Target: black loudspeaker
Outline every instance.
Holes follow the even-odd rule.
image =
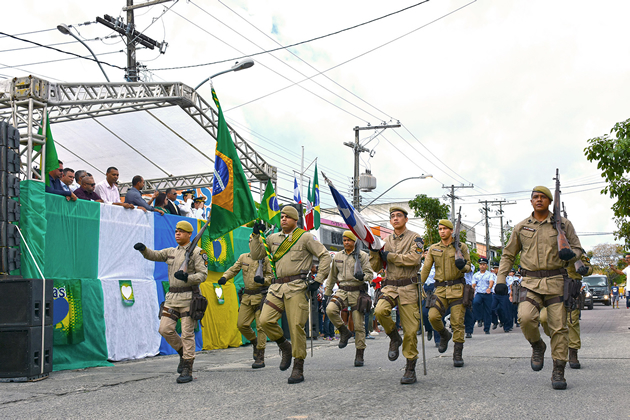
[[[0,328],[17,326],[26,327],[48,325],[52,325],[53,317],[53,280],[47,280],[44,291],[44,281],[40,279],[24,279],[18,276],[7,276],[5,277],[0,277]],[[0,339],[0,346],[5,345]]]
[[[0,327],[0,382],[22,382],[46,378],[52,370],[53,327],[50,325],[45,327],[38,326],[24,327]]]

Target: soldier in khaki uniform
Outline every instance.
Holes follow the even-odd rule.
[[[286,206],[281,210],[281,224],[282,232],[270,235],[266,241],[275,264],[277,279],[273,279],[260,315],[261,326],[269,338],[277,343],[282,353],[280,370],[284,371],[290,367],[292,354],[294,358],[293,371],[287,383],[296,383],[304,381],[303,370],[304,360],[306,356],[306,336],[304,327],[308,318],[309,306],[306,294],[318,289],[329,274],[331,258],[326,248],[309,233],[297,228],[298,212],[294,207]],[[258,235],[264,230],[264,224],[258,222],[254,227],[250,245],[251,256],[255,259],[265,258],[266,250]],[[285,309],[286,310],[292,344],[284,338],[282,329],[277,323]],[[314,282],[307,286],[306,277],[311,267],[314,255],[319,261],[319,270]]]
[[[430,273],[431,268],[435,263],[435,289],[432,301],[430,301],[429,318],[432,327],[441,336],[438,350],[441,354],[447,350],[449,340],[453,337],[454,345],[453,362],[455,367],[462,367],[464,363],[462,356],[465,333],[464,321],[466,309],[463,305],[464,288],[466,283],[464,273],[471,272],[471,261],[467,245],[461,242],[460,247],[464,260],[456,263],[455,250],[453,243],[453,225],[451,221],[443,219],[439,221],[438,228],[441,241],[433,245],[429,248],[423,269],[421,273],[421,280],[424,284]],[[446,328],[442,320],[450,306],[451,311],[450,320],[453,330],[453,334]]]
[[[406,224],[408,220],[407,211],[400,207],[390,207],[390,222],[395,232],[386,238],[384,248],[380,251],[370,251],[370,258],[371,267],[376,273],[385,268],[385,278],[381,283],[381,290],[382,294],[376,306],[375,315],[387,334],[390,338],[388,357],[390,361],[395,361],[399,355],[399,348],[402,343],[403,355],[407,360],[405,373],[401,379],[401,384],[410,384],[416,382],[415,366],[418,357],[417,342],[417,334],[420,317],[418,295],[418,279],[417,275],[420,267],[422,252],[421,237],[416,233],[407,229]],[[404,338],[401,338],[391,317],[391,310],[398,305],[398,314],[400,315]]]
[[[344,251],[339,252],[335,255],[327,282],[327,286],[324,294],[330,300],[326,308],[326,313],[334,325],[340,332],[339,348],[345,348],[352,334],[348,329],[341,318],[340,313],[343,308],[350,306],[354,324],[356,353],[354,365],[358,367],[364,365],[365,333],[364,313],[358,311],[358,300],[361,291],[367,292],[368,282],[373,279],[373,271],[371,270],[367,253],[360,251],[360,262],[363,272],[360,276],[355,277],[355,268],[356,258],[355,251],[356,236],[349,230],[343,232],[343,241]],[[339,288],[331,299],[333,285],[339,281]]]
[[[580,323],[581,305],[577,305],[579,306],[570,311],[567,316],[568,336],[569,366],[573,369],[580,369],[581,367],[578,357],[578,351],[581,347],[580,330]],[[551,337],[551,332],[548,325],[547,316],[547,311],[545,306],[540,313],[540,322],[546,335]],[[574,264],[569,264],[566,268],[569,276],[573,279],[581,282],[583,276],[576,271]],[[593,269],[588,258],[582,249],[583,253],[581,259],[583,263],[588,269],[587,276],[592,274]],[[584,297],[581,293],[581,299]]]
[[[539,326],[540,311],[544,305],[547,309],[547,317],[551,340],[551,350],[553,361],[552,383],[553,389],[565,389],[567,385],[564,376],[568,350],[568,331],[566,323],[566,311],[563,303],[565,267],[567,263],[559,258],[557,239],[558,234],[553,225],[554,217],[561,217],[550,212],[549,207],[553,199],[550,190],[542,185],[532,189],[531,202],[534,210],[531,215],[516,225],[502,255],[495,292],[499,294],[507,294],[506,276],[513,265],[516,255],[520,252],[521,256],[520,261],[522,277],[521,286],[522,291],[518,311],[519,322],[525,337],[532,346],[531,368],[535,371],[543,369],[546,346],[540,335]],[[561,221],[568,241],[572,250],[576,255],[568,264],[573,264],[582,254],[580,242],[570,221],[562,217]]]
[[[237,327],[243,336],[249,340],[252,344],[254,361],[251,368],[260,368],[265,367],[264,358],[267,337],[261,326],[260,315],[262,305],[267,293],[268,287],[271,283],[273,276],[271,266],[268,259],[254,260],[249,252],[240,255],[236,263],[225,272],[218,282],[220,285],[224,285],[228,280],[234,278],[242,269],[244,284],[243,295],[241,299],[237,323]],[[251,325],[255,318],[257,328],[258,338]],[[262,265],[262,276],[257,276],[256,273],[261,263]]]
[[[205,281],[207,277],[207,263],[202,256],[202,249],[197,247],[192,251],[188,264],[188,272],[182,272],[180,268],[185,259],[185,254],[191,245],[190,240],[193,229],[192,225],[186,221],[181,221],[176,224],[175,239],[178,244],[177,248],[168,248],[158,251],[151,250],[141,243],[134,244],[134,248],[142,253],[143,257],[151,261],[166,262],[168,266],[169,291],[166,295],[160,321],[159,332],[165,339],[180,355],[180,361],[177,372],[181,374],[177,379],[177,384],[193,381],[192,373],[195,354],[195,346],[194,331],[195,323],[190,316],[189,312],[193,291],[199,292],[199,284]],[[176,330],[177,319],[181,319],[181,339]]]

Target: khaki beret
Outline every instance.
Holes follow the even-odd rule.
[[[453,223],[449,220],[445,219],[441,219],[440,221],[439,219],[439,225],[442,225],[452,230],[453,228]]]
[[[406,216],[408,216],[408,211],[405,209],[401,207],[397,206],[392,206],[391,208],[390,206],[389,212],[390,214],[396,211],[400,211],[401,212]]]
[[[355,242],[356,242],[357,239],[355,235],[349,230],[345,230],[343,234],[343,237],[345,237]]]
[[[298,211],[292,206],[286,206],[282,209],[281,213],[297,221],[299,220]]]
[[[553,196],[548,188],[543,186],[537,186],[533,188],[532,193],[535,192],[539,192],[544,194],[551,200],[549,201],[553,201]]]
[[[176,225],[176,229],[179,229],[186,232],[191,233],[193,232],[193,226],[187,221],[181,220],[183,221],[179,221]]]

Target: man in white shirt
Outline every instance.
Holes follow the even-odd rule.
[[[106,179],[98,183],[95,188],[95,192],[101,197],[105,204],[116,205],[121,206],[127,209],[133,209],[136,207],[129,203],[121,203],[119,191],[117,185],[117,181],[119,177],[119,172],[117,168],[113,167],[108,167],[106,174]]]
[[[206,197],[204,196],[200,196],[196,198],[195,197],[193,206],[194,206],[191,210],[192,217],[198,219],[205,220],[206,218],[204,212],[205,214],[205,207],[204,205],[206,201]]]

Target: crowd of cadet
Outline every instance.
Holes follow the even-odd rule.
[[[156,191],[147,202],[143,197],[141,192],[145,184],[144,178],[138,174],[132,178],[132,187],[128,189],[124,200],[121,199],[118,186],[119,170],[115,167],[109,167],[106,172],[105,179],[97,183],[92,174],[84,170],[75,171],[70,168],[64,168],[62,161],[59,161],[59,167],[49,172],[49,183],[45,190],[49,193],[65,196],[67,201],[85,200],[97,202],[109,205],[117,205],[129,210],[138,209],[145,212],[150,211],[156,212],[162,215],[171,214],[206,220],[206,197],[202,196],[196,197],[193,190],[187,190],[182,192],[182,200],[177,199],[177,192],[175,188],[167,188],[164,192]]]

